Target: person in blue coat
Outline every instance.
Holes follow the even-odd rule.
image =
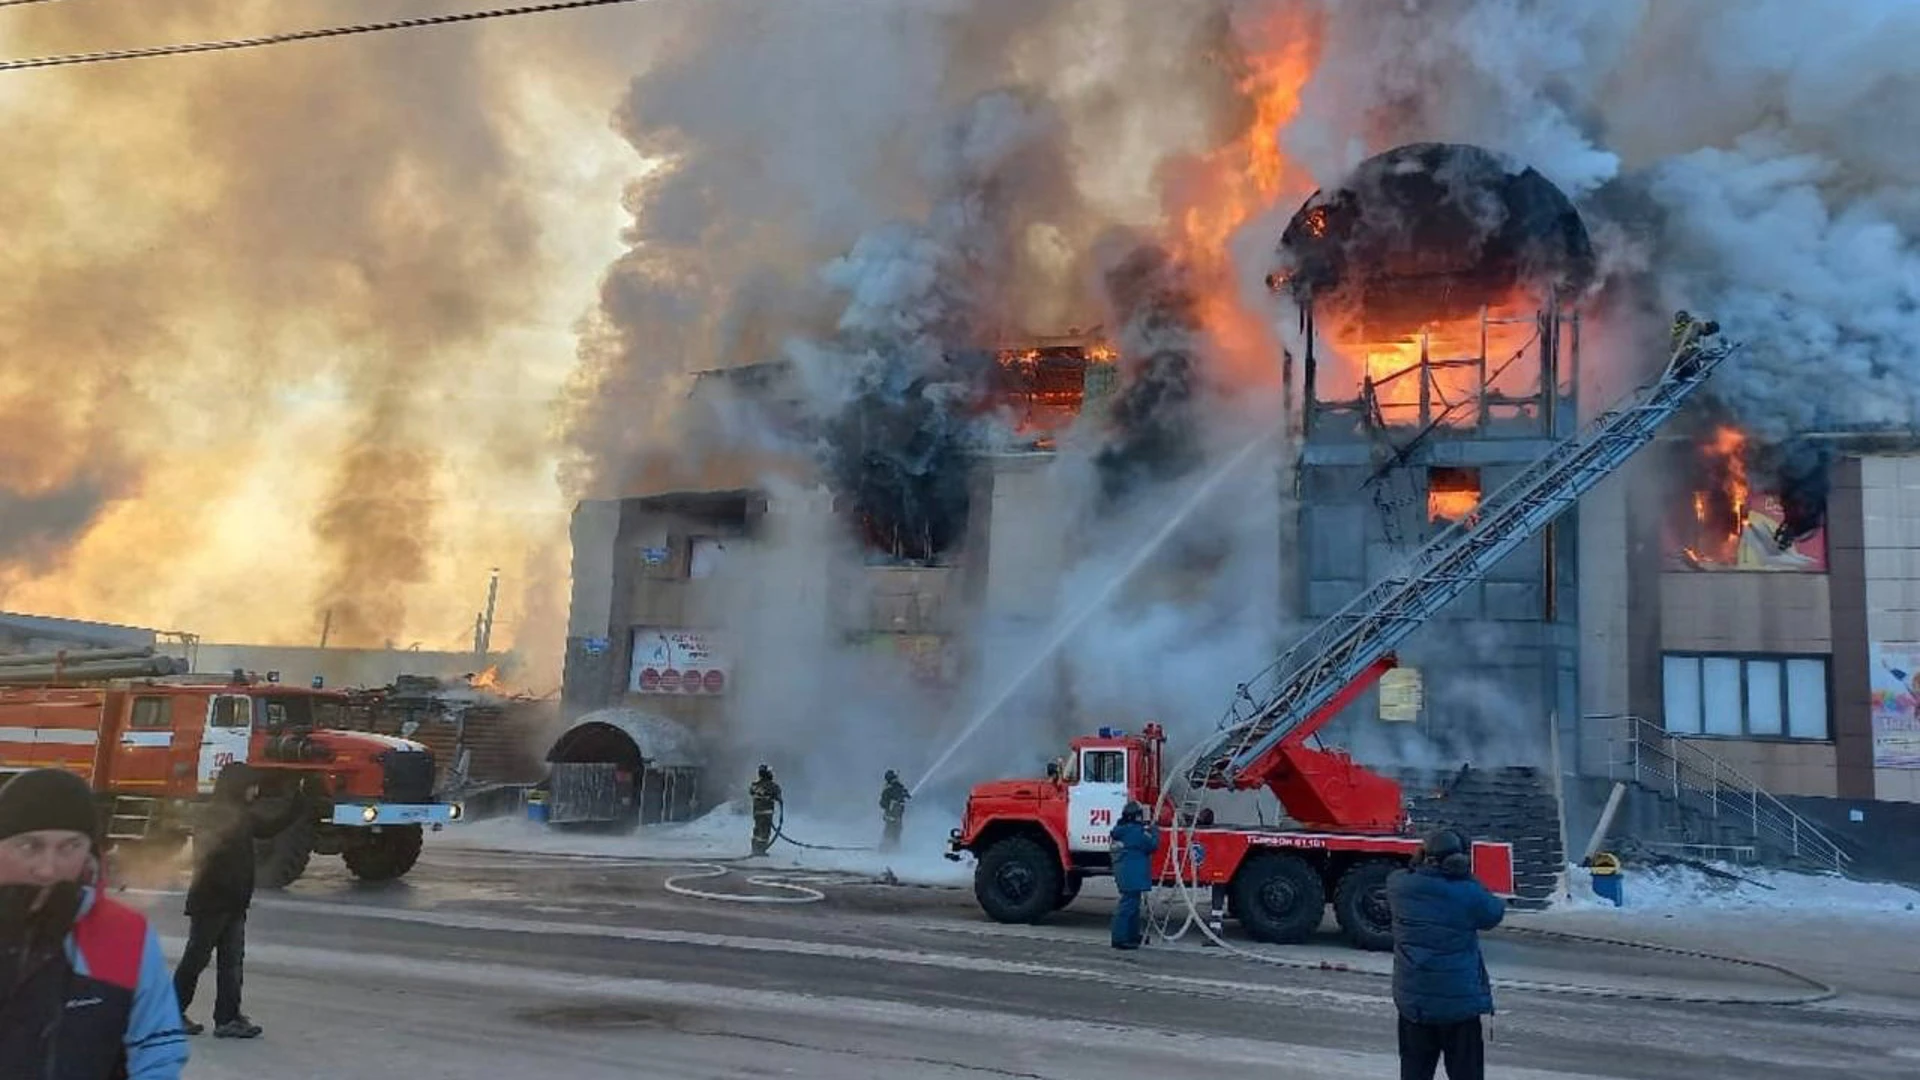
[[[1494,1013],[1490,981],[1480,947],[1479,932],[1495,928],[1504,917],[1504,903],[1473,878],[1470,842],[1460,832],[1444,829],[1425,838],[1412,869],[1395,872],[1386,883],[1394,944],[1393,998],[1399,1014],[1398,1041],[1402,1080],[1431,1080],[1443,1058],[1449,1080],[1483,1080],[1485,1073],[1481,1016]]]
[[[1160,842],[1157,827],[1146,821],[1145,809],[1137,802],[1129,802],[1122,811],[1120,821],[1110,831],[1112,868],[1120,898],[1112,922],[1111,941],[1113,948],[1130,950],[1139,948],[1144,936],[1142,905],[1144,895],[1153,885],[1151,859]]]

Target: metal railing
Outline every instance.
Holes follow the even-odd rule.
[[[1613,725],[1609,737],[1608,778],[1628,781],[1670,798],[1677,808],[1693,807],[1717,825],[1730,826],[1788,853],[1791,859],[1838,873],[1844,872],[1850,857],[1818,828],[1740,772],[1701,747],[1697,742],[1669,733],[1661,726],[1638,716],[1586,716],[1585,723]],[[1735,846],[1715,843],[1715,847]]]

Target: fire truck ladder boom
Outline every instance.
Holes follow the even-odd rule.
[[[1643,447],[1734,349],[1731,344],[1696,342],[1701,323],[1690,323],[1661,375],[1560,443],[1487,498],[1476,512],[1444,529],[1395,572],[1362,592],[1240,689],[1211,742],[1197,756],[1189,780],[1197,787],[1246,787],[1260,779],[1241,774],[1286,739],[1304,740],[1339,710],[1329,708],[1348,686],[1391,657],[1391,650],[1528,539],[1538,533]]]

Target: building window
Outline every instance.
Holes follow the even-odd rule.
[[[1436,467],[1428,469],[1428,518],[1431,523],[1456,522],[1470,515],[1479,505],[1481,490],[1479,470],[1474,468]]]
[[[1666,653],[1663,658],[1664,717],[1666,730],[1673,734],[1719,738],[1825,740],[1829,738],[1827,676],[1828,660],[1822,656],[1736,655]]]
[[[129,727],[145,730],[166,729],[171,728],[171,718],[170,699],[163,697],[136,697],[133,703]]]

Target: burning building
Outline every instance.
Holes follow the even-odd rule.
[[[724,744],[728,715],[743,708],[732,665],[749,657],[765,673],[771,656],[820,654],[819,641],[832,642],[841,659],[836,677],[872,688],[888,682],[925,701],[943,701],[982,660],[963,644],[963,631],[988,611],[1031,622],[1044,620],[1065,552],[1032,536],[1035,520],[1046,517],[1044,469],[1082,413],[1102,408],[1118,386],[1116,354],[1098,329],[1004,339],[952,358],[942,378],[868,382],[830,416],[808,415],[800,393],[807,372],[784,361],[708,373],[697,378],[687,405],[727,421],[750,413],[745,429],[777,435],[778,445],[689,455],[640,481],[629,498],[582,503],[574,515],[575,577],[562,708],[571,723],[588,726],[610,708],[637,724],[669,725]],[[567,743],[565,761],[576,766],[587,749],[625,762],[629,748],[611,730]],[[741,611],[780,611],[782,625],[741,625]],[[817,680],[820,672],[794,672],[794,680]]]
[[[1440,529],[1472,515],[1480,501],[1578,426],[1581,301],[1594,272],[1594,253],[1579,215],[1567,198],[1537,172],[1472,146],[1416,143],[1362,162],[1339,187],[1314,194],[1294,215],[1282,235],[1270,285],[1293,302],[1299,327],[1288,365],[1298,368],[1295,610],[1310,620],[1330,615]],[[1410,679],[1418,680],[1417,709],[1363,701],[1346,718],[1348,740],[1417,759],[1543,764],[1549,743],[1545,717],[1577,715],[1578,618],[1574,585],[1575,519],[1571,515],[1507,560],[1403,651]]]

